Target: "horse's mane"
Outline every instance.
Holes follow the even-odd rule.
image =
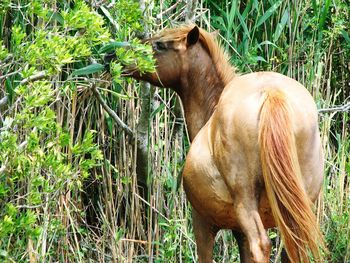
[[[234,78],[235,74],[235,68],[229,63],[229,59],[227,54],[224,50],[218,43],[216,39],[213,34],[208,32],[201,28],[199,28],[200,34],[200,41],[209,54],[213,61],[219,76],[223,82],[225,86]],[[169,29],[165,29],[158,34],[158,38],[159,37],[164,40],[181,40],[187,37],[190,30],[192,30],[195,25],[182,25],[182,26],[174,28]]]

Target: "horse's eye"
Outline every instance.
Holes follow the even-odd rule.
[[[166,50],[166,44],[165,46],[164,42],[157,41],[156,43],[155,41],[155,46],[156,50],[160,51],[165,50]]]

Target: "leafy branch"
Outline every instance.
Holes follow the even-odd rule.
[[[133,138],[134,137],[134,133],[133,132],[120,118],[108,105],[104,100],[98,90],[96,86],[97,85],[93,83],[91,87],[91,89],[96,98],[100,104],[104,109],[112,118],[118,125],[122,130],[126,132],[129,136]]]

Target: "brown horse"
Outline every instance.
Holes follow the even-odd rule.
[[[171,88],[179,94],[183,103],[186,121],[192,145],[187,156],[183,176],[184,189],[193,208],[193,226],[196,239],[199,262],[212,262],[212,252],[216,234],[219,229],[232,229],[239,246],[241,262],[269,262],[271,245],[265,229],[278,226],[287,252],[282,261],[287,262],[309,262],[309,253],[318,262],[322,261],[323,238],[312,210],[312,203],[318,196],[323,180],[323,158],[318,127],[317,111],[313,99],[306,89],[297,81],[277,73],[265,72],[237,75],[228,62],[227,57],[211,34],[195,26],[184,26],[179,28],[165,30],[147,41],[153,46],[157,67],[156,72],[142,75],[136,71],[131,73],[135,78],[145,80],[157,86]]]

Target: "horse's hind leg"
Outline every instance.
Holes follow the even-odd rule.
[[[240,262],[242,263],[246,262],[250,262],[251,255],[250,252],[248,240],[244,234],[238,231],[232,230],[232,232],[235,238],[239,248]]]
[[[242,232],[242,241],[240,251],[240,253],[242,249],[243,254],[241,258],[241,262],[248,263],[248,262],[261,263],[267,263],[269,262],[271,247],[271,243],[267,235],[267,233],[264,227],[257,209],[256,201],[252,200],[247,201],[247,202],[237,200],[236,211],[238,219]],[[249,246],[249,255],[248,251],[247,246]]]
[[[215,228],[211,225],[206,222],[204,218],[202,218],[193,208],[193,228],[196,240],[197,248],[197,252],[199,260],[199,263],[212,263],[213,249],[216,233],[217,235],[217,229]]]
[[[258,211],[258,201],[261,187],[257,187],[258,185],[253,178],[250,178],[244,175],[255,174],[243,169],[245,167],[243,162],[241,169],[238,169],[232,165],[231,170],[225,171],[221,173],[226,180],[225,180],[230,191],[234,202],[233,207],[236,217],[236,221],[240,229],[239,228],[241,234],[238,238],[239,247],[241,255],[241,262],[248,263],[267,263],[269,262],[271,247],[271,243],[268,237]],[[241,172],[234,172],[238,170]]]
[[[285,249],[285,248],[282,249],[281,258],[281,263],[291,263],[290,259],[289,258]]]

